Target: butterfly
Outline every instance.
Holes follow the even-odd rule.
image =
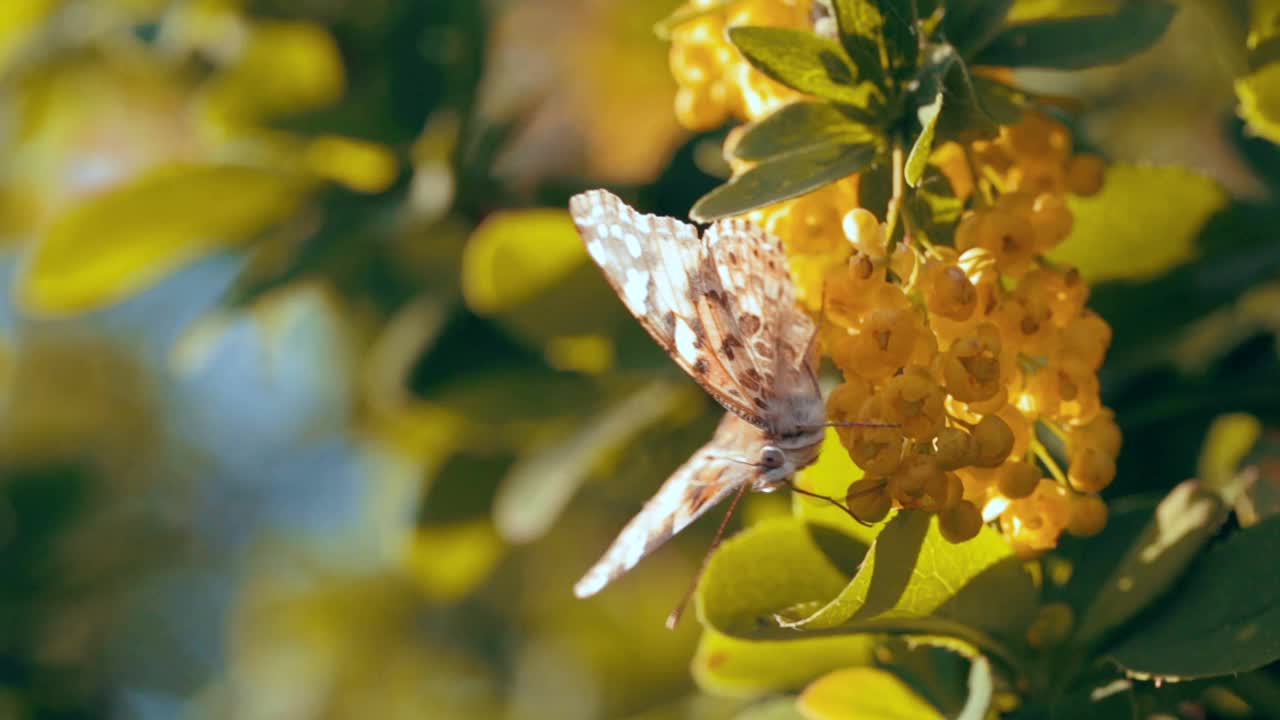
[[[716,221],[700,236],[694,226],[669,217],[641,214],[607,191],[593,190],[572,197],[569,210],[590,255],[627,308],[672,359],[728,411],[709,442],[678,468],[574,587],[578,598],[595,594],[718,503],[733,495],[733,506],[747,490],[769,492],[790,485],[794,473],[816,461],[824,436],[825,412],[812,355],[816,323],[797,306],[785,256],[780,241],[756,225],[738,218]]]

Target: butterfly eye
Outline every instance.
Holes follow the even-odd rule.
[[[780,467],[784,464],[785,457],[779,448],[772,446],[767,446],[762,449],[760,457],[760,464],[766,468],[772,469]]]

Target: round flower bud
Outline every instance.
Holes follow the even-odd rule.
[[[872,477],[866,477],[851,484],[846,494],[846,505],[856,518],[867,523],[874,523],[882,521],[891,509],[892,501],[887,489],[887,483],[884,478]]]
[[[1116,472],[1115,460],[1095,447],[1085,447],[1072,454],[1068,472],[1068,478],[1073,488],[1083,493],[1097,493],[1109,485],[1114,479]]]
[[[1070,515],[1067,526],[1067,531],[1077,537],[1090,537],[1097,534],[1103,530],[1108,518],[1108,510],[1104,501],[1096,495],[1084,495],[1073,498]]]
[[[1008,462],[998,468],[997,487],[1003,496],[1010,499],[1020,499],[1030,496],[1038,486],[1042,476],[1038,467],[1032,462]]]
[[[972,464],[974,452],[973,443],[970,434],[962,429],[953,427],[945,427],[939,431],[933,443],[935,461],[942,470],[953,470]]]
[[[981,513],[977,506],[966,500],[961,500],[951,507],[939,513],[938,519],[940,532],[947,541],[953,543],[959,543],[967,541],[977,536],[983,524]]]
[[[1003,463],[1008,457],[1014,446],[1014,435],[1007,422],[995,414],[984,416],[972,430],[975,449],[974,466],[993,468]]]

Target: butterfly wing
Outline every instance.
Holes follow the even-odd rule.
[[[787,338],[812,335],[814,322],[796,307],[784,253],[778,240],[756,226],[741,220],[720,221],[700,239],[694,226],[670,218],[638,213],[612,194],[595,189],[571,198],[570,211],[591,255],[630,312],[679,365],[727,409],[760,428],[777,428],[777,417],[784,414],[775,401],[776,370],[782,360],[796,355]],[[821,407],[816,381],[809,372],[810,387],[800,384],[807,404]]]
[[[726,413],[711,441],[702,447],[667,480],[636,516],[632,518],[601,558],[574,587],[575,595],[581,598],[591,596],[628,571],[673,536],[728,496],[755,479],[757,469],[746,463],[753,462],[763,441],[760,430],[731,413]]]
[[[721,283],[721,290],[730,300],[723,303],[703,302],[699,308],[706,331],[715,346],[738,345],[748,357],[741,363],[749,380],[759,380],[760,387],[752,401],[765,420],[765,427],[778,436],[822,424],[824,411],[816,376],[808,357],[816,329],[815,323],[796,303],[785,254],[779,240],[753,223],[733,218],[716,222],[704,234],[706,272],[715,272]]]

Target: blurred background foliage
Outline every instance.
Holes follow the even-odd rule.
[[[13,0],[0,4],[0,569],[0,718],[731,717],[751,701],[702,694],[690,674],[696,623],[665,633],[659,624],[693,576],[712,529],[699,524],[596,599],[574,601],[569,588],[623,522],[714,426],[715,407],[660,354],[590,266],[563,208],[572,192],[608,184],[648,211],[679,216],[725,177],[721,129],[691,136],[675,124],[665,46],[651,31],[677,0]],[[1090,242],[1062,249],[1098,284],[1091,303],[1116,329],[1102,385],[1127,438],[1112,496],[1164,491],[1195,472],[1204,435],[1216,414],[1245,411],[1274,427],[1280,413],[1280,369],[1276,361],[1280,157],[1271,143],[1268,44],[1242,1],[1187,0],[1160,46],[1123,66],[1070,74],[1021,72],[1025,85],[1078,99],[1077,142],[1114,160],[1183,168],[1115,170],[1094,209],[1074,208]],[[1115,4],[1020,0],[1015,18],[1079,12]],[[744,524],[788,512],[787,498],[749,497]]]

